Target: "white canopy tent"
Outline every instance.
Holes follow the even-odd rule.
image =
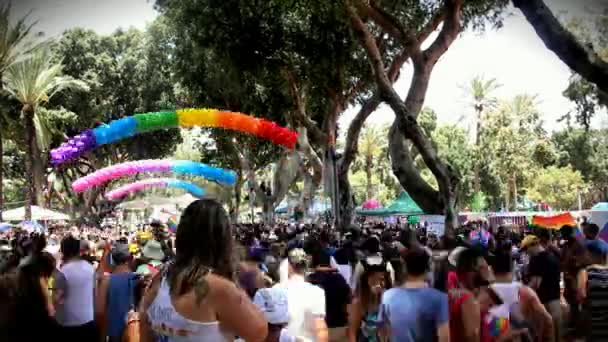
[[[35,206],[32,206],[31,209],[32,212],[31,219],[37,221],[54,221],[71,220],[70,216],[60,212]],[[9,221],[23,221],[25,218],[25,207],[19,207],[11,210],[3,211],[2,215],[4,220]]]

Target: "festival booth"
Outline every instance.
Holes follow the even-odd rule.
[[[505,212],[503,213],[492,213],[488,214],[487,220],[490,227],[495,228],[502,226],[507,226],[516,227],[526,226],[528,221],[528,213],[522,212]]]
[[[31,206],[31,220],[36,221],[69,221],[71,218],[67,215],[60,212],[47,209],[36,206]],[[3,219],[7,221],[23,221],[25,218],[25,207],[19,207],[19,208],[3,211]]]
[[[422,215],[425,213],[410,196],[407,192],[403,191],[398,198],[393,201],[386,209],[391,215],[398,216],[417,216]]]
[[[608,241],[608,202],[600,202],[593,206],[590,211],[591,217],[591,222],[596,224],[600,227],[600,232],[599,237],[605,241]]]

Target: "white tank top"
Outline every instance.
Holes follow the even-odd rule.
[[[160,287],[154,300],[147,311],[148,318],[152,329],[158,342],[233,342],[235,336],[221,330],[219,322],[201,322],[190,320],[184,317],[177,312],[172,304],[168,285],[163,277]]]

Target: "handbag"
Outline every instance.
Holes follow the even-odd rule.
[[[134,288],[133,283],[134,279],[129,279],[130,304],[130,308],[126,316],[126,323],[122,338],[122,342],[140,342],[140,322],[139,313],[136,311],[134,301]]]

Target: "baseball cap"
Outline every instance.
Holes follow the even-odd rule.
[[[253,302],[263,313],[268,323],[275,325],[284,324],[288,323],[289,320],[287,292],[285,288],[274,287],[272,288],[263,288],[258,290],[255,295]]]
[[[521,249],[525,249],[531,246],[539,243],[539,239],[534,235],[528,235],[522,240],[521,245]]]

